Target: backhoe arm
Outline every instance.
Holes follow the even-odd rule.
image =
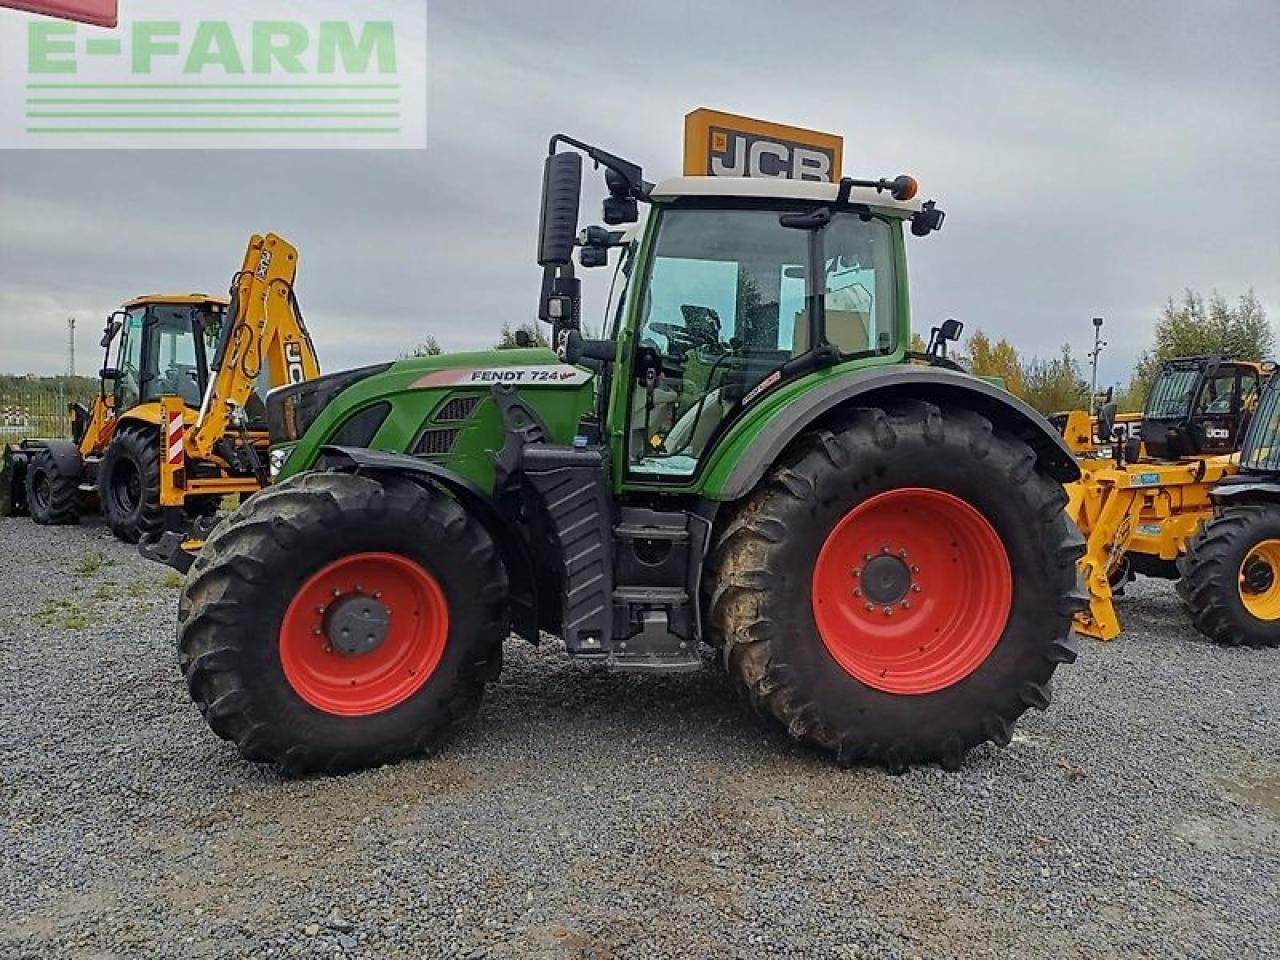
[[[319,377],[320,370],[314,347],[300,315],[293,289],[298,259],[297,249],[276,234],[251,237],[242,265],[233,282],[231,305],[216,350],[209,384],[196,424],[186,435],[185,454],[192,459],[208,459],[225,435],[242,427],[243,419],[236,411],[243,411],[256,386],[265,363],[269,388]]]

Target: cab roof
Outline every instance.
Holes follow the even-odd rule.
[[[753,198],[834,202],[840,186],[832,182],[761,177],[681,176],[662,180],[650,191],[650,198],[659,202],[688,197],[709,198]],[[877,193],[874,189],[854,187],[849,195],[851,203],[867,206],[901,218],[921,210],[921,200],[897,201],[887,192]]]
[[[229,302],[226,298],[199,293],[190,293],[186,294],[149,294],[136,297],[125,302],[121,307],[128,309],[138,306],[161,304],[189,305],[211,303],[226,307]]]

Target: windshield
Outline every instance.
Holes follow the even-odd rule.
[[[824,306],[826,340],[845,355],[892,351],[896,346],[893,230],[887,222],[850,212],[835,213],[829,224],[816,232],[782,227],[777,209],[673,208],[662,213],[647,285],[640,305],[639,348],[654,354],[661,369],[654,384],[635,387],[628,438],[633,472],[690,475],[718,430],[753,395],[752,390],[789,360],[808,352],[814,346],[813,306]],[[821,256],[822,289],[811,291],[811,255]]]
[[[1272,471],[1280,470],[1280,382],[1274,376],[1263,388],[1257,409],[1247,430],[1241,454],[1241,466],[1249,469]]]
[[[1148,401],[1145,416],[1152,419],[1171,419],[1183,417],[1189,413],[1200,372],[1195,368],[1166,367],[1160,374],[1152,388]]]
[[[147,328],[147,351],[149,370],[143,387],[143,400],[153,400],[165,395],[179,395],[188,406],[199,406],[205,377],[196,338],[195,313],[190,306],[161,304],[151,307],[151,318]]]
[[[604,328],[612,338],[617,338],[621,329],[626,301],[626,293],[631,277],[639,242],[633,240],[625,249],[619,260],[611,283],[609,297],[606,308]]]

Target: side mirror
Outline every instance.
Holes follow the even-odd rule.
[[[951,342],[955,342],[959,340],[963,330],[963,323],[955,318],[947,318],[938,329],[938,335],[940,340]]]
[[[1105,403],[1098,411],[1098,437],[1105,442],[1109,442],[1114,438],[1115,424],[1115,419],[1117,407],[1116,403]]]
[[[105,381],[118,381],[121,377],[121,371],[117,368],[108,368],[110,367],[99,370],[100,378]]]
[[[931,328],[930,340],[925,351],[930,357],[947,358],[947,343],[958,341],[963,330],[963,323],[955,318],[947,318],[940,326]]]
[[[122,321],[118,320],[110,320],[100,341],[100,347],[104,349],[108,348],[112,341],[122,328]]]
[[[551,155],[545,160],[539,233],[538,262],[540,266],[563,266],[570,263],[576,237],[581,187],[582,159],[581,154],[566,152]]]
[[[914,236],[923,237],[942,228],[946,213],[936,207],[935,201],[930,200],[924,203],[921,210],[913,214],[911,218],[911,231]]]

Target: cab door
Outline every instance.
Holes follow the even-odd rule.
[[[1245,425],[1246,398],[1256,397],[1258,389],[1258,375],[1254,368],[1235,364],[1223,364],[1205,378],[1193,408],[1191,418],[1191,428],[1199,449],[1204,453],[1213,455],[1231,453],[1237,448]]]

